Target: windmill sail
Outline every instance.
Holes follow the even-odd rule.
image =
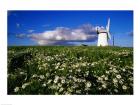
[[[107,33],[108,37],[108,39],[111,39],[111,36],[109,31],[110,27],[110,19],[109,17],[108,22],[106,28]]]
[[[106,28],[107,31],[109,31],[110,25],[110,19],[109,17],[108,22]]]

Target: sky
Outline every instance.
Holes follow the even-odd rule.
[[[72,45],[72,46],[84,44],[96,46],[98,37],[96,30],[96,27],[106,27],[108,19],[110,18],[110,27],[111,39],[107,41],[109,41],[109,45],[112,46],[113,42],[113,36],[114,38],[114,42],[115,46],[129,47],[133,47],[133,11],[82,11],[84,10],[78,11],[66,11],[62,10],[64,11],[8,11],[8,16],[7,14],[8,22],[8,46],[26,46],[51,45]]]

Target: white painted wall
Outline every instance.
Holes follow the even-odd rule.
[[[107,33],[99,33],[98,36],[98,42],[97,46],[108,46],[108,44]]]

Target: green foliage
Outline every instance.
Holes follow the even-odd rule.
[[[133,48],[110,47],[104,47],[82,46],[72,46],[68,47],[64,46],[41,46],[35,47],[29,46],[31,47],[8,47],[8,94],[65,94],[133,94]]]

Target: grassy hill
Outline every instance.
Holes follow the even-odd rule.
[[[8,47],[8,94],[65,94],[133,94],[133,48],[109,47],[104,47],[82,46],[68,46],[70,47],[62,46],[42,46],[34,47],[30,46],[26,47]]]

